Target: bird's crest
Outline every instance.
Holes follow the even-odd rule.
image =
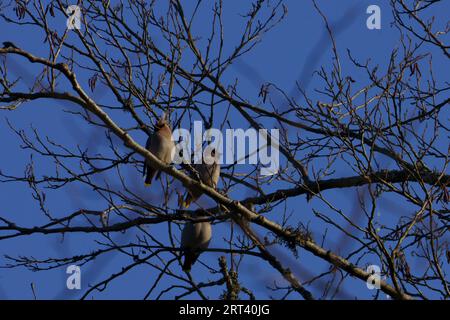
[[[155,126],[157,130],[162,128],[166,125],[170,127],[168,121],[168,117],[167,112],[164,112],[161,117],[157,122]]]

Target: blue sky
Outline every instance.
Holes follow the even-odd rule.
[[[251,101],[257,101],[261,83],[271,82],[288,92],[292,92],[298,79],[306,81],[312,98],[318,97],[311,89],[320,82],[310,73],[322,65],[330,69],[332,56],[329,38],[324,38],[324,22],[314,9],[311,1],[292,1],[286,1],[288,12],[287,18],[266,35],[258,45],[230,68],[223,79],[230,84],[238,77],[240,91]],[[3,154],[0,158],[0,170],[5,174],[22,175],[31,155],[30,151],[19,147],[18,138],[7,125],[7,121],[32,136],[32,128],[38,129],[40,134],[72,147],[80,146],[96,152],[107,151],[107,142],[104,132],[85,123],[64,110],[77,110],[76,106],[45,100],[29,103],[12,112],[0,111],[0,132]],[[340,54],[345,57],[348,48],[359,61],[370,59],[370,65],[379,65],[381,70],[385,70],[393,47],[400,46],[398,30],[391,26],[392,18],[388,0],[342,0],[338,1],[317,1],[332,26],[340,28],[335,40]],[[29,299],[33,297],[30,284],[34,283],[38,299],[66,299],[79,298],[84,291],[67,291],[65,268],[48,271],[32,272],[24,268],[0,269],[0,299]],[[98,235],[71,234],[64,236],[33,236],[0,241],[0,265],[7,263],[3,256],[33,256],[37,258],[61,257],[90,251],[97,247],[94,240],[104,240]],[[25,183],[0,183],[1,215],[27,226],[40,225],[46,220]],[[48,207],[55,216],[63,216],[82,208],[101,209],[105,207],[104,201],[88,188],[75,184],[59,190],[46,190]],[[107,290],[89,296],[95,299],[142,299],[158,274],[145,266],[141,266],[110,284]],[[282,284],[279,274],[267,267],[262,261],[247,257],[241,269],[240,278],[242,284],[254,290],[256,297],[261,299],[280,296],[265,289],[276,280]],[[295,260],[287,249],[278,246],[273,252],[291,268],[301,281],[328,270],[330,266],[299,248],[299,258]],[[117,254],[111,254],[99,258],[82,268],[82,287],[101,281],[130,262],[130,258]],[[16,44],[36,55],[45,54],[42,35],[29,27],[19,28],[0,20],[0,41],[13,39]],[[303,196],[286,201],[287,212],[294,212],[298,221],[309,225],[314,234],[320,235],[327,226],[313,217],[312,208],[326,212],[327,208],[317,199],[307,203]],[[225,37],[229,42],[228,51],[242,29],[243,20],[238,14],[246,11],[250,1],[227,1],[224,6]],[[375,293],[368,290],[364,282],[349,278],[337,298],[369,298]],[[125,176],[132,189],[141,194],[150,202],[158,200],[157,191],[144,189],[140,174],[132,168],[123,168]],[[344,211],[351,212],[355,207],[356,189],[328,191],[327,196]],[[382,18],[382,30],[369,30],[366,26],[366,7],[372,4],[380,5]],[[386,204],[380,207],[380,222],[388,223],[397,218],[395,211],[402,210],[407,211],[411,208],[404,204],[393,204],[386,198]],[[210,247],[219,248],[223,246],[223,237],[229,236],[229,223],[214,226],[214,235]],[[353,248],[338,248],[341,238],[331,228],[324,246],[344,255]],[[342,59],[343,74],[350,74],[362,86],[367,83],[367,77],[349,63],[347,59]],[[201,35],[208,29],[210,17],[207,5],[199,14],[198,24],[194,24],[194,33]],[[12,72],[24,77],[34,71],[33,67],[18,57],[14,57]],[[36,175],[54,172],[54,163],[49,159],[33,156],[37,170]],[[202,266],[196,265],[192,275],[199,281],[217,279],[219,275],[211,274]],[[148,231],[163,242],[168,243],[166,225],[149,226]],[[117,243],[131,242],[138,231],[129,230],[125,233],[110,234]],[[113,104],[112,97],[98,88],[93,95],[97,102]],[[206,253],[201,258],[203,262],[217,266],[218,253]],[[251,195],[248,191],[237,189],[230,193],[232,197],[239,200]],[[336,176],[353,175],[345,166],[336,168]],[[212,298],[217,298],[223,289],[204,290]],[[145,143],[144,133],[133,132],[133,136],[138,142]],[[248,124],[236,115],[234,125],[247,128]],[[102,176],[98,179],[117,183],[117,176]],[[160,290],[173,284],[171,278],[161,281]],[[448,70],[448,61],[435,60],[435,66],[442,62],[443,70]],[[437,72],[436,76],[439,81],[445,81],[446,72]],[[112,114],[115,121],[122,122],[121,113],[117,112]],[[78,76],[85,85],[90,74],[82,74]],[[218,112],[216,126],[220,125],[224,113]],[[361,267],[378,261],[360,260]],[[310,289],[315,295],[321,291],[311,285]],[[55,19],[64,30],[65,21]],[[114,139],[120,151],[124,152],[124,147]],[[277,123],[264,123],[268,129]],[[167,299],[174,298],[173,293],[162,297]],[[204,204],[212,204],[210,200],[203,199]],[[283,186],[275,184],[270,189],[275,189]],[[181,124],[189,128],[189,122]],[[244,166],[240,170],[245,171],[248,167]],[[294,293],[290,298],[298,298]],[[392,165],[386,161],[387,168]]]

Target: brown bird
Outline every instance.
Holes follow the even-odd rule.
[[[148,150],[160,160],[166,164],[170,164],[172,162],[175,150],[175,145],[173,140],[172,142],[172,131],[166,119],[166,114],[164,114],[162,118],[158,120],[155,126],[155,130],[152,135],[148,139],[146,145],[146,149]],[[144,170],[145,180],[145,185],[148,186],[150,185],[154,176],[158,170],[145,160]]]
[[[202,251],[208,248],[212,233],[210,221],[209,223],[208,221],[195,223],[195,222],[190,221],[185,224],[185,226],[182,232],[181,244],[181,248],[184,252],[184,256],[183,271],[190,271],[192,266],[198,258],[201,252]],[[197,217],[201,217],[199,214]]]
[[[220,175],[220,165],[218,162],[218,156],[216,156],[215,149],[213,149],[207,159],[203,159],[203,162],[200,164],[194,164],[193,167],[197,172],[200,179],[202,183],[210,187],[216,189],[217,185]],[[192,202],[197,200],[202,194],[202,192],[197,190],[188,190],[185,199],[182,204],[186,208],[188,208]]]

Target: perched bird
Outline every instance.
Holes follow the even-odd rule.
[[[171,163],[173,159],[175,151],[175,145],[173,140],[172,142],[172,131],[166,119],[166,114],[164,114],[162,118],[158,121],[152,134],[148,139],[146,145],[146,149],[148,150],[160,160],[167,164]],[[155,168],[146,160],[144,165],[145,185],[148,186],[150,185],[154,176],[158,170]]]
[[[5,41],[4,43],[3,41],[3,48],[14,48],[18,49],[18,47],[13,43],[9,41]]]
[[[203,162],[200,164],[194,164],[193,167],[197,172],[202,183],[203,183],[212,188],[216,189],[217,185],[220,175],[220,165],[218,162],[218,156],[214,148],[208,156],[207,155],[207,159],[203,159]],[[183,202],[183,207],[188,208],[192,202],[197,200],[202,194],[202,192],[197,190],[188,190],[184,201]]]
[[[211,237],[211,226],[210,222],[194,222],[190,221],[186,223],[184,228],[182,232],[181,243],[181,248],[184,252],[184,262],[182,267],[184,271],[190,271],[192,266],[198,258],[201,252],[202,251],[208,248]],[[197,217],[201,217],[199,214]]]

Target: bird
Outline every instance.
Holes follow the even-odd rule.
[[[185,225],[182,232],[181,243],[181,248],[184,253],[184,262],[182,266],[183,270],[187,272],[191,270],[192,265],[196,262],[201,252],[202,251],[208,248],[211,238],[212,234],[211,225],[209,221],[197,222],[192,221],[188,221]],[[202,217],[202,214],[197,214],[196,217]]]
[[[146,149],[149,151],[160,160],[166,164],[170,164],[173,159],[175,151],[175,145],[172,139],[172,131],[167,121],[167,114],[163,114],[156,124],[154,132],[148,137],[146,144]],[[150,186],[153,178],[158,170],[151,165],[147,160],[145,160],[144,169],[145,182],[144,182],[146,186]]]
[[[3,48],[14,48],[18,49],[18,47],[13,43],[9,41],[5,41],[4,43],[3,41]]]
[[[212,188],[216,189],[217,185],[220,175],[220,165],[218,162],[218,156],[214,148],[205,160],[204,158],[201,164],[194,164],[193,167],[197,172],[202,183]],[[197,200],[202,194],[202,192],[198,190],[188,190],[186,194],[185,199],[182,203],[183,207],[188,208],[192,202]]]

